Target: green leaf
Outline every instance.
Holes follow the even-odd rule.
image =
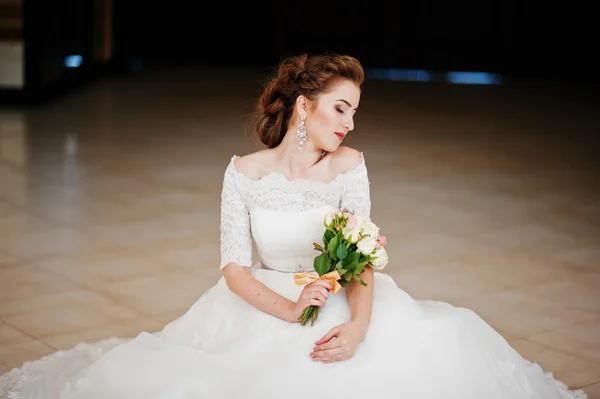
[[[343,268],[341,269],[339,269],[338,272],[339,273],[342,278],[347,271],[348,273],[348,270]]]
[[[344,245],[342,244],[337,247],[337,256],[340,260],[344,260],[348,255],[348,248]]]
[[[338,261],[335,267],[335,269],[339,271],[342,267],[342,261]]]
[[[319,244],[315,242],[313,242],[314,249],[317,251],[324,252],[326,252],[325,248],[324,248]]]
[[[343,265],[345,269],[352,270],[353,270],[357,267],[360,256],[360,253],[356,252],[350,252],[347,256],[343,261]]]
[[[314,259],[314,267],[315,271],[320,275],[318,276],[322,276],[328,272],[331,266],[331,262],[327,254],[323,253],[322,253]]]
[[[359,261],[357,265],[355,270],[356,274],[360,274],[363,272],[364,268],[370,261],[369,257],[364,257],[363,259]]]
[[[337,255],[337,251],[336,253],[339,243],[339,236],[335,235],[331,240],[329,243],[328,248],[329,254],[331,255],[332,259],[336,261],[338,260]]]
[[[363,286],[367,286],[367,283],[362,280],[358,275],[354,275],[353,278],[355,280],[362,284]]]
[[[323,241],[326,247],[328,246],[331,240],[334,236],[335,235],[333,231],[328,229],[325,232],[323,237]]]

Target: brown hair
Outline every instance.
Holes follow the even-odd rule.
[[[269,148],[273,148],[279,145],[285,136],[292,115],[296,100],[299,95],[303,95],[313,102],[323,93],[327,91],[332,83],[340,79],[350,80],[360,87],[364,80],[364,71],[358,60],[350,56],[334,55],[318,55],[309,57],[306,53],[298,56],[284,59],[279,65],[277,75],[267,82],[259,99],[255,117],[256,129],[261,142]]]

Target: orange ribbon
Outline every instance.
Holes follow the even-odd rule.
[[[327,273],[320,277],[318,277],[308,272],[305,272],[294,275],[294,279],[297,285],[302,285],[307,284],[313,282],[317,280],[324,280],[330,283],[333,287],[332,291],[335,295],[340,291],[342,287],[338,281],[341,277],[336,269],[334,271]]]

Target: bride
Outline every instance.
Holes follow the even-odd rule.
[[[330,210],[350,209],[369,217],[371,207],[368,174],[363,154],[340,144],[354,127],[354,114],[359,104],[363,70],[356,59],[346,56],[298,56],[282,61],[277,76],[267,84],[259,102],[257,133],[267,149],[243,157],[233,156],[225,169],[221,204],[221,265],[223,277],[180,317],[155,334],[143,332],[133,339],[112,339],[78,346],[23,365],[0,377],[0,398],[119,399],[316,398],[527,399],[586,398],[584,391],[572,391],[538,366],[522,358],[507,341],[472,311],[440,302],[414,300],[388,276],[367,266],[361,275],[367,286],[352,282],[334,296],[328,283],[320,279],[308,285],[296,285],[292,274],[301,271],[314,272],[313,260],[316,255],[312,243],[321,239],[324,231],[323,218]],[[301,315],[308,305],[320,306],[320,315],[314,326],[300,324]],[[256,242],[260,263],[252,264],[252,242]]]

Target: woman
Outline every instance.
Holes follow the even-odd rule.
[[[276,77],[268,83],[259,101],[257,132],[267,149],[242,157],[233,156],[224,173],[221,214],[221,268],[224,276],[184,314],[157,334],[141,333],[134,339],[106,341],[77,347],[27,364],[0,377],[0,395],[12,398],[115,398],[140,399],[241,398],[426,398],[547,399],[586,398],[582,391],[573,391],[521,357],[498,333],[470,310],[439,302],[417,302],[399,288],[391,278],[367,266],[361,276],[368,286],[352,282],[336,295],[331,294],[332,285],[322,280],[304,286],[295,284],[293,272],[313,270],[314,249],[312,243],[321,239],[324,230],[323,219],[328,212],[347,208],[369,217],[371,204],[366,163],[361,153],[340,144],[354,127],[353,117],[359,104],[363,70],[356,59],[345,56],[300,56],[283,61]],[[315,326],[301,326],[300,317],[310,304],[321,308]],[[252,268],[252,241],[256,242],[261,262]]]

